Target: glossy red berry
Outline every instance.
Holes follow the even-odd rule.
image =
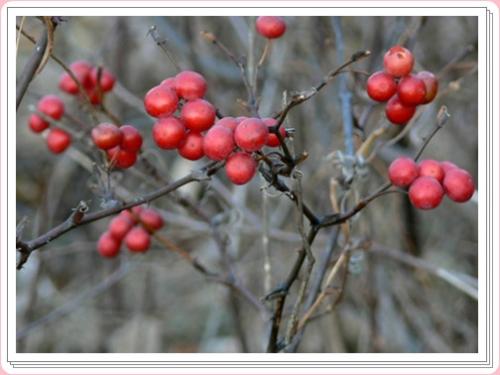
[[[70,134],[63,130],[59,128],[51,128],[48,133],[46,141],[47,141],[47,145],[50,151],[55,154],[59,154],[63,152],[68,148],[71,143],[71,138]]]
[[[449,161],[443,161],[442,163],[441,161],[441,166],[445,174],[450,170],[453,169],[458,169],[459,167],[455,164]]]
[[[173,149],[177,148],[186,135],[186,129],[183,123],[178,119],[174,117],[166,117],[160,119],[154,124],[152,132],[153,138],[158,147],[165,149]]]
[[[185,103],[181,111],[181,119],[187,128],[191,130],[196,132],[200,132],[204,131],[208,129],[214,124],[216,113],[215,108],[212,104],[205,100],[201,99],[197,99]]]
[[[154,117],[170,116],[172,114],[176,111],[178,103],[178,97],[176,93],[173,89],[169,88],[164,85],[154,87],[147,92],[144,99],[144,105],[146,110],[148,114]]]
[[[28,121],[28,124],[31,130],[36,133],[40,133],[42,132],[49,127],[50,124],[46,121],[40,116],[36,114],[31,114]]]
[[[250,117],[244,116],[238,116],[240,117],[236,117],[236,119],[235,119],[237,123],[238,124],[245,120],[249,118]]]
[[[417,165],[413,159],[405,157],[401,157],[394,160],[389,167],[388,172],[389,178],[392,184],[396,186],[404,188],[410,186],[414,180],[418,177],[419,173],[419,169]]]
[[[280,146],[280,141],[277,135],[270,132],[269,131],[267,138],[266,145],[270,147],[276,147]],[[266,118],[262,119],[263,123],[269,128],[274,126],[279,122],[275,119],[273,118]],[[283,125],[282,125],[279,130],[280,133],[283,138],[283,139],[287,136],[286,131],[286,130]]]
[[[133,226],[134,222],[128,218],[122,215],[119,215],[112,219],[109,225],[108,230],[109,234],[118,241],[122,241],[126,235]]]
[[[142,148],[143,139],[141,135],[137,129],[133,126],[129,125],[123,125],[119,128],[122,134],[122,138],[120,146],[123,150],[136,153]]]
[[[118,255],[120,250],[120,241],[116,239],[108,232],[104,232],[100,237],[97,244],[97,250],[100,255],[104,257],[114,257]]]
[[[424,160],[419,163],[419,176],[424,176],[433,177],[441,183],[443,181],[445,173],[440,163],[434,160]]]
[[[100,149],[107,150],[120,145],[123,135],[120,129],[116,125],[108,123],[101,123],[92,129],[91,133],[91,137],[95,145]]]
[[[164,80],[160,83],[160,86],[164,86],[171,89],[176,90],[175,79],[174,77],[171,77]]]
[[[269,132],[267,126],[260,119],[256,118],[250,118],[241,122],[237,127],[234,133],[234,138],[236,143],[239,147],[245,151],[250,152],[256,151],[261,149],[267,141]]]
[[[266,38],[270,39],[279,38],[285,33],[286,29],[286,24],[285,20],[281,17],[277,16],[259,16],[256,21],[256,28],[257,32]]]
[[[234,118],[232,117],[225,117],[215,122],[217,123],[213,126],[221,126],[229,129],[233,132],[236,128],[239,122]]]
[[[133,252],[146,252],[149,248],[151,240],[150,239],[150,235],[144,228],[140,226],[136,226],[130,230],[127,234],[125,238],[125,243],[128,249]]]
[[[203,136],[199,133],[188,131],[184,139],[180,143],[178,147],[178,151],[181,156],[189,160],[197,160],[201,159],[204,155],[203,146]]]
[[[249,154],[242,152],[238,152],[231,155],[227,160],[225,166],[226,175],[231,182],[237,185],[241,185],[245,184],[251,180],[256,173],[257,163]]]
[[[397,95],[395,95],[387,102],[386,106],[385,111],[387,119],[394,124],[399,125],[405,125],[413,116],[415,114],[416,108],[415,106],[407,106],[402,103]]]
[[[207,88],[207,83],[204,77],[200,74],[196,72],[192,71],[183,71],[176,75],[175,80],[175,88],[178,96],[183,98],[186,100],[193,100],[203,98],[206,92]]]
[[[80,83],[84,89],[89,89],[93,86],[90,77],[90,72],[92,68],[91,64],[85,61],[77,61],[72,63],[69,68],[76,78]],[[79,94],[79,87],[77,83],[70,75],[69,73],[65,72],[61,75],[59,82],[59,88],[69,94],[74,95]]]
[[[122,149],[119,145],[107,150],[108,160],[112,163],[114,167],[125,169],[132,167],[136,163],[137,159],[137,153],[135,152],[129,151]]]
[[[236,146],[234,141],[233,132],[230,128],[224,127],[225,126],[216,125],[209,130],[203,138],[203,147],[204,153],[209,159],[218,161],[226,159],[229,156]]]
[[[466,171],[457,167],[446,172],[443,182],[443,185],[445,192],[450,199],[456,202],[462,203],[467,201],[473,196],[475,189],[474,183],[471,175]]]
[[[164,226],[164,221],[162,217],[158,212],[153,209],[149,208],[145,208],[140,212],[139,217],[140,221],[143,225],[148,231],[152,232],[156,231],[160,229]]]
[[[61,119],[64,113],[64,104],[62,100],[58,96],[54,95],[47,95],[42,97],[38,103],[37,108],[40,112],[57,120]]]
[[[426,104],[430,102],[436,97],[438,90],[438,85],[439,87],[438,81],[436,77],[433,73],[426,71],[421,71],[415,76],[420,79],[424,82],[424,83],[426,90],[426,94],[424,100],[422,104]]]
[[[427,210],[432,209],[436,207],[441,203],[444,193],[444,191],[441,185],[436,179],[432,177],[425,177],[418,177],[411,185],[408,193],[410,201],[415,207],[423,210]]]
[[[400,80],[397,91],[400,101],[405,105],[410,106],[414,106],[422,104],[425,100],[426,94],[426,88],[424,82],[420,79],[413,75],[408,75]]]
[[[394,46],[388,50],[384,56],[384,68],[387,73],[395,77],[401,77],[410,74],[413,68],[414,62],[414,58],[412,53],[407,49],[401,46]]]
[[[101,69],[100,86],[102,91],[104,92],[108,92],[112,90],[114,86],[116,79],[112,73],[105,69]],[[99,71],[98,68],[93,68],[90,73],[90,79],[92,83],[93,86],[97,87],[98,79],[98,75]]]
[[[367,81],[366,90],[371,99],[376,100],[374,101],[384,102],[388,100],[396,93],[397,89],[397,84],[394,79],[394,77],[382,71],[378,71],[380,72],[376,72],[369,77]]]

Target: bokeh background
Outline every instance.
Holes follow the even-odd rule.
[[[95,243],[111,219],[105,219],[72,231],[37,251],[17,275],[17,352],[263,352],[269,326],[246,302],[233,296],[225,287],[208,281],[181,258],[156,243],[145,255],[132,256],[125,251],[117,260],[103,259],[96,254]],[[428,212],[414,210],[404,194],[392,194],[375,201],[351,221],[352,237],[371,245],[352,255],[342,299],[331,312],[324,313],[309,324],[298,350],[307,352],[477,352],[477,301],[463,290],[477,283],[477,197],[462,205],[444,199],[439,208]],[[346,58],[358,50],[371,49],[371,56],[353,65],[347,83],[351,93],[356,145],[385,122],[383,106],[370,101],[363,88],[368,74],[381,68],[383,52],[393,44],[403,43],[415,53],[417,70],[426,69],[441,75],[439,99],[419,110],[416,119],[398,142],[386,143],[402,130],[395,127],[380,141],[365,174],[355,180],[352,190],[361,197],[384,182],[388,164],[398,155],[412,155],[434,123],[440,105],[446,105],[452,118],[425,149],[424,158],[450,160],[471,172],[477,182],[477,20],[473,17],[341,17],[342,35],[335,35],[331,17],[287,17],[288,30],[284,37],[274,42],[270,55],[259,74],[260,115],[269,116],[280,110],[284,93],[308,89],[338,64],[340,46]],[[242,17],[72,17],[55,31],[54,52],[68,64],[81,58],[104,66],[116,74],[119,84],[107,100],[108,107],[124,122],[138,127],[146,139],[138,169],[151,163],[166,180],[178,178],[205,162],[191,163],[155,146],[151,138],[152,119],[143,112],[141,99],[149,88],[177,72],[167,56],[147,33],[154,24],[180,66],[202,72],[210,85],[207,96],[225,115],[248,115],[239,102],[246,96],[237,67],[199,33],[205,30],[213,33],[239,57],[260,56],[265,40],[253,35],[253,18]],[[99,176],[81,153],[77,143],[60,157],[50,154],[42,137],[29,132],[26,120],[40,96],[58,92],[57,81],[63,70],[50,59],[42,73],[35,77],[17,113],[17,221],[27,217],[24,239],[34,238],[64,220],[80,200],[86,200],[94,210],[106,203]],[[222,170],[212,181],[186,186],[181,192],[211,213],[218,228],[228,239],[228,250],[236,261],[236,275],[259,298],[266,294],[263,275],[263,215],[268,217],[273,287],[284,279],[300,244],[294,207],[287,198],[270,189],[260,189],[266,184],[258,175],[245,187],[229,185]],[[302,165],[305,200],[319,213],[330,213],[329,179],[339,173],[331,154],[344,148],[338,84],[337,79],[313,99],[291,111],[285,126],[296,129],[292,146],[298,153],[305,149],[310,156]],[[209,227],[167,195],[152,203],[166,219],[165,236],[216,269],[221,264]],[[135,196],[151,191],[155,188],[136,172],[115,173],[113,182]],[[331,245],[332,229],[321,232],[312,248],[318,257]],[[34,46],[21,37],[18,49],[18,71],[24,66]],[[84,122],[90,119],[73,98],[62,94],[69,112]],[[41,34],[41,21],[27,17],[23,28],[36,37]],[[456,282],[447,282],[434,274],[438,267],[450,273]],[[421,263],[409,266],[406,256]]]

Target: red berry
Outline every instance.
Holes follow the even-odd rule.
[[[244,116],[240,116],[235,119],[238,124],[245,120],[249,118],[250,117]]]
[[[58,96],[54,95],[47,95],[42,97],[38,103],[37,109],[41,112],[48,116],[52,117],[53,119],[58,120],[63,116],[64,112],[64,104],[62,100]]]
[[[420,79],[424,82],[426,93],[424,100],[422,104],[426,104],[430,102],[436,97],[438,90],[438,85],[439,87],[438,81],[436,77],[433,73],[426,71],[421,71],[415,76]]]
[[[107,70],[105,69],[101,69],[100,86],[102,91],[105,92],[111,91],[113,88],[116,80],[113,74]],[[95,87],[97,87],[98,79],[98,68],[93,68],[90,73],[90,79],[92,83]]]
[[[279,38],[285,33],[286,29],[286,24],[283,18],[278,16],[259,16],[256,21],[256,29],[258,33],[265,37],[269,39]]]
[[[418,177],[419,173],[419,169],[417,165],[413,159],[405,157],[401,157],[394,160],[389,167],[388,172],[389,178],[392,184],[396,186],[404,188],[410,186],[414,180]]]
[[[397,84],[392,76],[382,71],[373,73],[368,79],[366,89],[368,94],[372,99],[377,101],[384,102],[388,100],[396,93],[397,89]]]
[[[436,207],[441,203],[444,193],[443,189],[441,185],[435,178],[431,177],[424,176],[416,179],[411,185],[409,191],[409,197],[411,202],[415,207],[420,209],[427,210],[432,209]]]
[[[204,153],[209,159],[218,161],[226,159],[231,153],[235,147],[235,144],[232,129],[218,125],[211,128],[206,134],[203,138],[203,147]]]
[[[420,79],[413,75],[409,75],[401,79],[398,85],[398,96],[403,104],[409,106],[413,106],[421,104],[425,101],[426,93],[426,88],[424,82]]]
[[[108,232],[104,232],[100,237],[97,244],[97,250],[101,256],[106,257],[114,257],[119,254],[121,242],[116,239]]]
[[[129,209],[124,209],[126,210],[121,211],[119,216],[124,218],[130,221],[135,224],[137,221],[133,214],[132,213]]]
[[[49,127],[50,124],[46,121],[40,116],[36,114],[31,114],[28,121],[29,126],[32,131],[36,133],[40,133],[42,132]]]
[[[154,124],[152,132],[153,138],[158,147],[165,149],[173,149],[177,148],[186,135],[186,130],[184,124],[178,119],[174,117],[166,117],[160,119]]]
[[[71,143],[71,138],[70,134],[63,130],[58,128],[50,129],[46,139],[48,148],[51,152],[55,154],[59,154],[63,152],[68,148]]]
[[[468,201],[472,196],[474,194],[475,188],[473,180],[470,174],[466,171],[458,168],[454,168],[446,172],[443,182],[443,186],[446,193],[449,198],[454,201],[462,203]]]
[[[238,124],[238,121],[232,117],[224,117],[216,122],[214,126],[221,126],[229,129],[233,132],[236,128]]]
[[[441,166],[445,174],[450,170],[453,169],[458,169],[459,167],[455,164],[449,161],[443,161],[442,163],[441,161]]]
[[[388,50],[384,56],[384,67],[386,72],[391,75],[395,77],[401,77],[410,74],[413,68],[414,62],[414,58],[412,53],[407,49],[401,46],[394,46]]]
[[[242,121],[237,127],[234,133],[234,138],[236,143],[239,147],[245,151],[251,152],[256,151],[262,148],[267,141],[269,132],[267,127],[260,119],[256,118],[249,118],[249,119]]]
[[[183,71],[176,75],[175,80],[175,88],[178,96],[183,98],[187,100],[192,100],[196,99],[203,98],[206,92],[207,88],[207,83],[204,77],[200,74],[196,72],[192,71]]]
[[[85,89],[89,89],[93,87],[90,77],[90,72],[92,68],[91,64],[85,61],[76,61],[70,65],[70,69],[77,79]],[[75,95],[79,93],[79,89],[78,85],[68,72],[64,72],[61,76],[59,82],[59,88],[64,91],[72,95]]]
[[[443,169],[440,163],[434,160],[424,160],[419,163],[419,176],[424,176],[433,177],[439,181],[441,184],[442,182],[445,174]]]
[[[140,226],[136,226],[129,231],[125,238],[125,243],[129,250],[133,252],[146,252],[150,245],[150,235],[144,228]]]
[[[103,99],[103,95],[102,92],[99,92],[96,87],[93,87],[89,89],[86,89],[86,93],[91,104],[95,105],[99,105],[101,104]]]
[[[181,111],[181,119],[187,128],[196,132],[200,132],[204,131],[208,129],[214,124],[216,113],[214,106],[210,103],[202,99],[195,99],[195,100],[187,102],[183,107]]]
[[[386,116],[393,124],[400,125],[405,125],[413,116],[417,108],[413,106],[407,106],[402,103],[397,95],[395,95],[387,102],[385,110]]]
[[[230,156],[227,160],[225,166],[226,175],[231,182],[237,185],[245,184],[251,180],[256,173],[257,163],[249,154],[242,152],[237,152]]]
[[[123,136],[120,145],[121,149],[131,152],[137,153],[140,149],[144,140],[138,130],[134,127],[130,125],[123,125],[119,128]]]
[[[267,146],[272,147],[276,147],[280,146],[280,141],[277,135],[270,132],[269,132],[266,143]],[[276,119],[272,118],[265,118],[261,121],[269,128],[275,126],[278,122]],[[282,125],[279,130],[279,131],[283,138],[285,138],[287,134],[286,135],[286,130]]]
[[[169,88],[164,85],[154,87],[147,92],[145,96],[144,101],[145,108],[148,114],[154,117],[170,116],[172,114],[176,111],[178,103],[178,98],[176,93],[173,89]]]
[[[152,232],[156,231],[160,229],[164,226],[164,221],[161,215],[157,213],[154,209],[149,208],[145,208],[139,213],[139,218],[141,222],[147,230]]]
[[[176,90],[175,79],[176,78],[171,77],[164,80],[160,83],[160,86],[164,86],[171,89]]]
[[[115,167],[123,169],[129,168],[135,164],[137,159],[137,153],[135,152],[129,151],[122,149],[119,145],[107,150],[108,160],[112,162]]]
[[[189,160],[196,160],[200,159],[204,156],[203,145],[203,136],[199,133],[188,131],[184,139],[180,143],[178,147],[179,154],[185,158]]]
[[[92,129],[91,133],[91,137],[95,145],[99,148],[105,150],[110,149],[116,146],[120,145],[123,135],[120,129],[116,125],[108,123],[101,123]]]
[[[77,60],[72,63],[69,67],[72,72],[76,74],[89,74],[92,68],[92,64],[84,60]]]
[[[140,214],[144,208],[143,206],[135,206],[131,208],[131,211],[133,215],[131,216],[135,216],[134,215],[138,217],[139,217]]]
[[[134,222],[128,218],[121,215],[119,215],[112,219],[109,225],[108,230],[109,234],[118,241],[122,241],[125,236],[133,226]]]

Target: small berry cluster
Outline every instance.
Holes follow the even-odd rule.
[[[65,107],[63,102],[57,95],[46,95],[40,99],[37,105],[37,111],[54,120],[60,120],[64,114]],[[71,135],[63,129],[56,127],[51,127],[48,132],[46,139],[48,149],[55,154],[59,154],[65,151],[71,143]],[[31,130],[36,133],[41,133],[50,127],[50,122],[45,119],[37,113],[34,113],[29,117],[28,124]]]
[[[266,38],[271,39],[275,39],[281,37],[285,33],[286,29],[286,24],[283,18],[278,16],[259,16],[256,21],[256,29],[259,34]]]
[[[418,105],[430,103],[436,96],[438,89],[438,81],[433,73],[426,71],[422,71],[416,74],[411,74],[414,64],[414,55],[407,49],[400,46],[394,46],[388,50],[384,56],[384,71],[377,71],[368,78],[366,89],[368,94],[373,100],[381,102],[387,102],[385,110],[386,116],[388,120],[397,125],[405,125],[413,116]]]
[[[100,149],[106,151],[108,159],[112,164],[114,166],[124,169],[131,167],[136,163],[138,153],[142,147],[143,139],[138,130],[133,125],[123,125],[119,127],[113,124],[107,123],[101,123],[92,129],[91,137],[95,145]]]
[[[149,249],[151,241],[150,235],[159,230],[164,226],[164,221],[160,214],[154,209],[137,206],[129,210],[124,210],[119,215],[112,219],[108,227],[108,230],[101,235],[97,244],[97,250],[102,257],[114,257],[119,254],[122,242],[124,242],[128,249],[132,252],[144,253]]]
[[[101,104],[103,99],[103,95],[113,89],[116,79],[112,73],[105,69],[99,69],[86,61],[76,61],[71,64],[69,68],[86,92],[92,104],[97,105]],[[59,82],[59,88],[63,91],[71,95],[78,95],[80,91],[78,85],[68,72],[64,72],[61,76]]]
[[[408,192],[410,201],[416,208],[427,210],[435,208],[440,204],[445,193],[452,201],[460,203],[468,201],[474,193],[475,189],[474,183],[470,174],[449,161],[439,162],[435,160],[424,160],[417,164],[413,159],[402,157],[393,161],[389,167],[388,173],[391,183],[396,186],[403,188],[409,188]]]

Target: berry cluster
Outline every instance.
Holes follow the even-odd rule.
[[[102,257],[114,257],[119,254],[122,242],[124,242],[128,249],[132,252],[145,252],[149,249],[151,241],[150,235],[159,230],[164,226],[164,221],[160,214],[154,209],[137,206],[129,210],[124,210],[117,216],[111,220],[107,231],[102,234],[97,243],[97,250]]]
[[[426,104],[432,101],[436,96],[438,89],[438,81],[433,73],[426,71],[422,71],[416,74],[411,74],[414,64],[414,55],[407,49],[400,46],[394,46],[388,50],[384,56],[384,71],[377,71],[368,78],[366,89],[368,94],[373,100],[381,102],[387,102],[385,110],[386,116],[388,120],[397,125],[405,125],[413,116],[418,105]]]
[[[391,183],[396,186],[403,188],[409,188],[408,192],[411,203],[417,208],[425,210],[436,208],[441,202],[445,193],[452,201],[461,203],[469,200],[474,193],[475,189],[474,183],[470,174],[449,161],[439,162],[435,160],[424,160],[417,164],[413,159],[402,157],[393,161],[389,167],[388,173]]]
[[[83,60],[73,62],[69,68],[86,92],[92,104],[97,105],[102,103],[103,95],[113,89],[116,79],[112,73],[105,69],[99,69],[88,62]],[[66,71],[61,76],[59,82],[59,88],[63,91],[71,95],[78,95],[80,91],[78,84]]]
[[[285,33],[286,29],[286,24],[283,18],[278,16],[259,16],[256,21],[256,29],[259,34],[266,38],[271,39],[279,38]]]
[[[65,107],[63,102],[57,95],[46,95],[40,99],[37,105],[37,111],[49,118],[56,120],[60,120],[64,114]],[[48,149],[55,154],[59,154],[65,151],[71,143],[71,135],[63,129],[56,127],[51,127],[48,132],[46,139]],[[34,113],[29,117],[28,124],[31,130],[36,133],[41,133],[50,127],[50,122],[40,115],[36,113]]]
[[[124,169],[128,168],[134,165],[137,159],[137,155],[141,148],[142,147],[143,139],[138,130],[133,125],[123,125],[119,127],[113,124],[107,123],[101,123],[92,129],[91,137],[95,145],[100,149],[106,151],[108,159],[112,164],[114,166]]]

